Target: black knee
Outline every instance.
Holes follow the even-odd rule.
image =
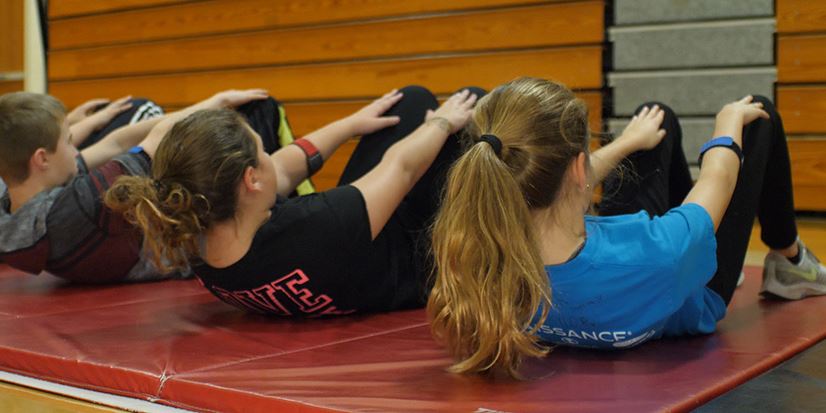
[[[480,99],[488,93],[486,90],[480,87],[474,86],[466,86],[468,87],[463,87],[455,91],[454,93],[459,93],[465,90],[468,90],[471,94],[475,94],[477,97],[477,99]]]
[[[676,117],[676,115],[672,108],[666,104],[658,101],[649,101],[640,105],[635,109],[634,114],[635,115],[639,114],[643,109],[647,107],[650,109],[657,106],[665,112],[665,117]]]
[[[408,85],[398,90],[403,94],[403,99],[410,99],[418,101],[436,101],[436,97],[431,91],[426,88],[422,86],[416,85]]]
[[[130,117],[134,116],[134,120],[138,121],[163,115],[164,111],[162,107],[150,99],[139,97],[130,99],[132,109],[125,113],[130,113],[134,112],[134,115],[129,115]]]
[[[439,105],[437,100],[434,94],[426,88],[418,85],[410,85],[399,89],[403,96],[401,100],[392,107],[387,113],[395,115],[403,115],[405,114],[418,116],[423,113],[428,109],[436,109]]]

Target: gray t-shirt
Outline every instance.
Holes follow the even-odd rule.
[[[38,194],[13,213],[10,212],[10,199],[5,183],[0,185],[0,260],[18,269],[35,274],[45,271],[72,281],[87,283],[101,283],[123,281],[140,281],[165,278],[149,261],[141,249],[142,239],[140,233],[116,214],[103,205],[102,195],[120,175],[148,175],[150,171],[150,159],[145,153],[121,155],[98,168],[89,171],[79,155],[78,160],[79,174],[67,184]]]

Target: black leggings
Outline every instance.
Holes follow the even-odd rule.
[[[755,101],[762,102],[771,119],[758,119],[745,127],[743,133],[744,163],[740,171],[732,199],[717,231],[717,272],[707,285],[729,303],[733,295],[744,261],[755,216],[760,220],[762,241],[773,250],[791,246],[797,238],[792,189],[790,160],[781,118],[770,100],[761,96],[755,96]],[[658,105],[666,112],[662,127],[668,132],[662,142],[651,150],[634,153],[613,173],[605,180],[603,199],[599,207],[601,215],[631,214],[643,209],[653,216],[658,216],[681,204],[692,187],[692,183],[682,144],[682,131],[677,117],[670,108],[658,102],[649,102],[640,106],[635,113],[647,106]]]
[[[388,116],[400,116],[400,122],[396,125],[362,137],[343,172],[338,185],[347,185],[358,179],[378,165],[388,148],[414,131],[423,123],[427,109],[435,110],[440,106],[434,95],[428,89],[418,86],[408,86],[400,90],[403,94],[403,98],[387,112]],[[447,140],[432,164],[403,200],[398,209],[404,214],[413,217],[417,222],[412,229],[425,229],[438,209],[447,172],[452,164],[462,153],[462,144],[458,136],[452,135]],[[482,89],[470,87],[466,88],[480,97],[487,93]]]
[[[391,254],[409,255],[405,268],[398,269],[406,275],[399,277],[396,294],[396,302],[391,308],[405,308],[418,307],[424,303],[430,288],[428,280],[432,263],[429,252],[430,248],[428,229],[439,207],[447,173],[452,164],[463,152],[463,145],[458,135],[450,135],[432,164],[401,202],[374,243],[385,243],[396,250]],[[388,111],[385,115],[401,117],[397,125],[363,136],[355,149],[340,178],[339,185],[347,185],[358,179],[378,165],[388,148],[413,132],[424,122],[427,109],[437,109],[440,104],[431,92],[421,86],[409,86],[402,89],[403,98]],[[478,88],[466,88],[480,97],[487,92]]]

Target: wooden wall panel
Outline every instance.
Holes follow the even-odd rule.
[[[783,118],[786,131],[791,136],[803,134],[807,135],[807,140],[791,139],[789,145],[792,161],[795,201],[797,209],[826,211],[826,164],[823,160],[826,154],[826,69],[826,2],[805,0],[777,0],[777,51],[778,69],[777,106]]]
[[[334,61],[432,53],[442,53],[600,43],[603,39],[602,3],[592,2],[554,4],[504,10],[492,10],[455,16],[435,16],[398,21],[386,21],[300,29],[278,30],[87,49],[55,51],[50,54],[49,77],[55,79],[129,75],[133,73],[169,73],[193,70]],[[579,30],[570,30],[575,24]]]
[[[88,14],[94,14],[125,10],[132,10],[155,6],[196,1],[199,0],[51,0],[48,5],[48,15],[50,19],[58,19],[64,17]]]
[[[779,37],[777,50],[778,66],[778,82],[786,83],[826,82],[826,33],[816,35]]]
[[[127,94],[150,97],[172,111],[226,88],[264,87],[284,103],[294,132],[300,136],[349,114],[390,89],[410,84],[424,85],[443,98],[465,84],[489,89],[523,74],[556,79],[577,90],[590,108],[592,130],[601,129],[604,25],[605,0],[417,0],[413,1],[381,0],[54,0],[50,7],[50,33],[49,68],[50,92],[71,107],[93,97],[115,97]],[[314,178],[319,189],[333,187],[358,140],[344,144]]]
[[[53,49],[58,49],[89,46],[221,33],[228,33],[282,27],[349,21],[421,14],[449,12],[460,10],[478,10],[513,5],[545,3],[550,1],[532,0],[423,0],[409,1],[387,0],[238,0],[234,1],[214,0],[154,8],[134,10],[113,14],[104,14],[57,20],[53,21],[50,28],[50,44]]]
[[[819,0],[776,0],[777,26],[777,33],[795,33],[818,32],[826,31],[826,2]]]
[[[779,86],[777,90],[777,105],[783,119],[785,130],[790,134],[826,134],[826,85],[819,86]]]
[[[788,142],[792,165],[795,206],[797,210],[823,210],[826,199],[826,140],[820,139],[803,140],[799,139],[793,139]]]
[[[103,96],[141,95],[150,97],[163,105],[181,106],[194,102],[222,89],[264,87],[284,101],[307,99],[342,99],[377,96],[396,87],[414,83],[425,85],[437,94],[450,93],[460,85],[474,85],[488,89],[496,85],[522,75],[557,79],[576,89],[596,89],[602,86],[601,64],[602,46],[593,46],[448,57],[314,65],[138,77],[126,79],[105,79],[51,82],[50,92],[70,106],[77,105],[90,97],[90,91]]]
[[[7,93],[12,92],[22,91],[24,87],[23,80],[0,80],[0,95]]]
[[[23,48],[24,43],[23,39],[24,29],[23,0],[4,0],[0,2],[0,46],[0,72],[18,72],[23,70],[24,49]]]

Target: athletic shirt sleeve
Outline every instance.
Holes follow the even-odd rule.
[[[678,310],[666,321],[663,334],[667,336],[706,333],[714,332],[717,323],[725,314],[725,304],[719,296],[705,286],[714,275],[717,269],[716,254],[716,238],[714,232],[713,222],[705,209],[697,204],[689,203],[673,209],[663,216],[654,220],[664,239],[666,239],[673,255],[673,270],[676,286],[673,290],[673,298],[675,303],[682,303]]]

